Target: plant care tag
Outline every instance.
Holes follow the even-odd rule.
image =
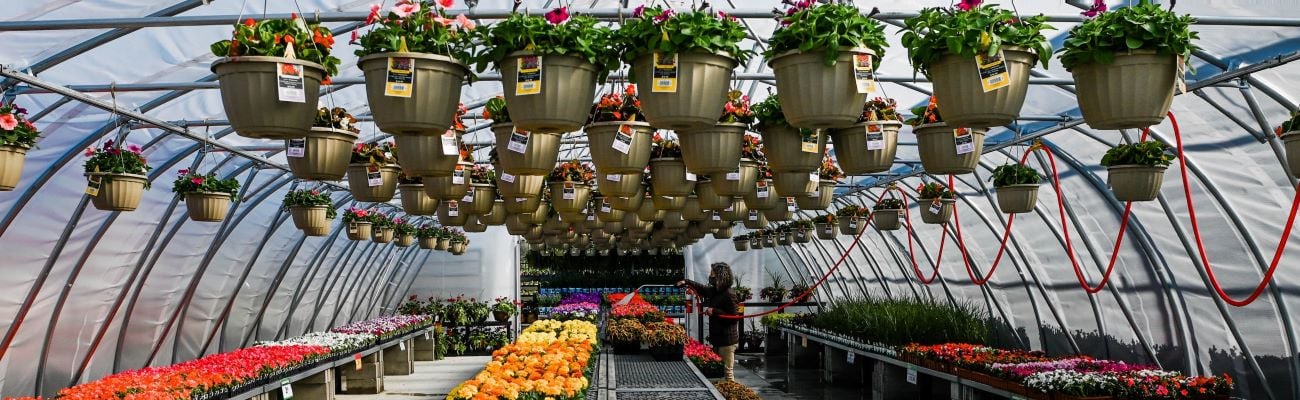
[[[455,217],[459,216],[459,202],[455,201],[450,201],[446,203],[448,209],[447,213],[449,217]]]
[[[748,220],[751,221],[758,221],[759,219],[759,211],[755,210],[750,210],[748,213]]]
[[[359,354],[354,354],[354,366],[355,370],[359,371],[363,369],[362,358],[363,357]]]
[[[872,55],[868,54],[854,54],[853,71],[857,93],[862,94],[867,94],[875,91],[875,77],[872,62]]]
[[[856,353],[852,352],[847,352],[847,357],[846,361],[850,364],[854,364],[855,363],[855,359]]]
[[[600,212],[602,212],[607,213],[612,212],[612,208],[610,204],[607,199],[602,199],[601,207],[600,208]]]
[[[937,215],[941,213],[942,209],[942,203],[940,199],[936,197],[931,203],[928,209],[929,212]]]
[[[474,196],[470,193],[468,193],[460,199],[461,202],[472,203],[474,199]]]
[[[804,130],[801,128],[801,151],[808,153],[817,153],[818,142],[819,140],[820,130],[811,130],[811,134],[803,135]]]
[[[594,215],[587,215],[586,218],[587,221],[594,221],[596,220],[596,216]]]
[[[656,51],[653,55],[653,79],[652,92],[661,93],[677,93],[678,66],[678,54],[674,53],[669,56]]]
[[[576,189],[573,182],[565,182],[562,191],[562,199],[567,200],[576,200]]]
[[[413,58],[401,57],[388,57],[387,75],[384,95],[391,97],[399,97],[410,98],[413,92],[414,68],[415,62]]]
[[[756,185],[756,191],[755,193],[757,198],[766,198],[770,197],[770,188],[767,181],[757,181],[755,185]]]
[[[847,221],[849,221],[849,227],[852,229],[856,229],[858,224],[858,219],[856,218],[851,218]]]
[[[814,171],[809,173],[809,181],[815,185],[820,184],[820,177],[819,173]]]
[[[516,181],[516,177],[513,175],[505,172],[501,172],[500,179],[505,182],[509,183],[513,183]]]
[[[1178,90],[1180,94],[1185,94],[1187,90],[1185,75],[1186,62],[1183,62],[1182,57],[1178,57],[1178,59],[1176,62],[1176,85]]]
[[[372,165],[367,168],[367,183],[369,187],[375,187],[382,186],[383,184],[382,174],[380,170],[377,166]]]
[[[359,228],[358,224],[355,222],[353,222],[348,224],[348,233],[357,233]]]
[[[287,142],[286,156],[289,157],[300,158],[305,156],[306,140],[305,138],[296,138],[294,139],[289,139]]]
[[[93,197],[98,195],[100,189],[102,185],[102,177],[98,175],[93,175],[88,177],[88,184],[85,190],[86,194]]]
[[[402,351],[406,351],[406,345],[404,341],[403,342],[399,342],[399,350]]]
[[[429,331],[425,331],[423,335],[424,338],[427,339],[431,339],[431,332]]]
[[[612,148],[624,154],[629,154],[630,148],[633,138],[634,131],[632,125],[624,124],[619,126],[619,127],[612,143]]]
[[[345,392],[348,390],[347,387],[347,379],[346,375],[339,374],[340,384],[340,390]]]
[[[509,138],[508,150],[518,153],[524,153],[528,145],[530,134],[517,128],[516,128]]]
[[[465,174],[466,172],[463,166],[458,165],[453,172],[452,177],[452,184],[457,185],[461,185],[465,184]]]
[[[907,370],[906,379],[907,383],[912,384],[917,384],[918,379],[916,367],[912,365],[909,365]]]
[[[726,180],[731,181],[737,181],[741,180],[739,169],[739,167],[736,167],[738,168],[730,172],[726,173],[725,178]]]
[[[698,179],[697,175],[687,170],[685,173],[687,182],[688,181],[692,181],[693,182],[698,180]]]
[[[289,400],[293,398],[293,393],[292,386],[288,379],[282,379],[281,382],[281,387],[280,387],[283,400]]]
[[[792,197],[785,197],[786,201],[787,209],[788,211],[792,212],[796,211],[797,208],[795,199]]]
[[[607,174],[606,176],[606,180],[613,182],[621,182],[622,178],[622,174]]]
[[[990,92],[1010,85],[1009,74],[1005,61],[1003,51],[999,50],[997,54],[990,56],[984,53],[977,53],[975,58],[983,92]]]
[[[458,155],[459,146],[454,130],[447,130],[441,137],[441,148],[442,146],[441,154],[448,156]]]
[[[716,212],[714,212],[711,217],[712,220],[715,221],[721,221],[721,215]]]
[[[534,55],[526,55],[517,59],[517,71],[515,91],[515,96],[526,95],[533,95],[541,93],[542,67],[542,56]]]
[[[516,197],[515,200],[516,203],[521,203],[527,201],[527,198],[521,197]]]
[[[885,141],[881,125],[877,124],[867,124],[865,127],[865,133],[867,144],[867,150],[883,150],[885,147]]]
[[[306,103],[304,78],[303,73],[302,66],[291,63],[277,63],[277,72],[278,100],[285,102]]]
[[[974,151],[974,137],[971,130],[963,127],[954,129],[954,141],[956,154],[967,154]]]
[[[807,337],[806,336],[802,336],[801,339],[801,346],[805,348],[807,347],[808,343]]]

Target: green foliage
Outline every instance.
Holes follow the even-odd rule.
[[[495,185],[497,181],[497,175],[491,165],[481,164],[477,164],[470,168],[469,175],[472,184],[486,184]]]
[[[917,186],[918,197],[922,199],[933,199],[937,197],[945,199],[955,199],[955,193],[953,192],[946,186],[936,182],[931,182],[922,184]]]
[[[881,23],[861,13],[859,9],[849,4],[826,4],[814,3],[811,7],[805,8],[781,19],[783,27],[775,31],[769,41],[768,48],[763,54],[769,59],[786,52],[796,50],[803,52],[825,51],[825,64],[829,66],[834,65],[840,53],[840,47],[865,47],[875,52],[874,63],[877,68],[885,54],[885,50],[888,45]]]
[[[1167,167],[1172,163],[1174,156],[1168,152],[1169,147],[1163,143],[1155,141],[1145,141],[1131,144],[1122,144],[1107,151],[1101,161],[1101,165],[1107,167],[1121,165],[1134,165]]]
[[[1113,62],[1115,54],[1135,50],[1154,50],[1159,54],[1179,54],[1190,67],[1191,52],[1200,48],[1193,43],[1199,36],[1189,29],[1195,21],[1191,16],[1176,14],[1148,0],[1140,0],[1137,5],[1099,14],[1094,18],[1087,20],[1071,29],[1060,51],[1062,64],[1067,70],[1079,65],[1093,63],[1108,64]]]
[[[778,94],[771,94],[762,101],[753,105],[752,109],[754,116],[757,120],[756,128],[761,131],[767,128],[772,127],[776,128],[783,127],[790,127],[790,125],[784,116],[780,103]]]
[[[615,36],[625,62],[631,63],[638,57],[656,52],[666,54],[692,52],[698,52],[730,55],[744,65],[753,52],[741,48],[739,44],[746,38],[746,30],[735,18],[700,10],[684,13],[678,13],[670,9],[656,6],[639,8],[632,18],[623,21]]]
[[[212,53],[218,57],[255,56],[284,57],[289,44],[293,45],[296,58],[302,60],[319,64],[325,67],[328,76],[336,75],[341,61],[337,58],[330,55],[335,40],[330,30],[317,23],[308,23],[295,15],[290,19],[254,21],[251,17],[240,23],[235,23],[231,40],[224,40],[213,43],[210,47]]]
[[[400,236],[403,235],[415,235],[418,230],[416,226],[411,224],[405,219],[397,218],[393,218],[395,234]]]
[[[718,122],[725,123],[735,123],[752,124],[755,118],[755,114],[750,105],[750,97],[737,90],[732,90],[728,92],[728,98],[727,102],[723,104],[723,112]]]
[[[836,222],[836,214],[822,214],[814,217],[811,221],[815,224],[832,224]]]
[[[350,208],[344,211],[343,218],[344,223],[351,223],[356,222],[369,223],[371,211],[364,209]]]
[[[839,217],[849,217],[862,216],[868,213],[868,212],[865,208],[850,204],[840,208],[836,210],[835,215]]]
[[[36,127],[26,117],[26,109],[19,107],[13,103],[0,104],[0,145],[24,147],[28,148],[33,147],[40,134]]]
[[[428,238],[440,238],[445,230],[443,227],[431,224],[426,224],[419,227],[415,233],[416,237],[421,239]]]
[[[598,21],[592,17],[579,15],[570,17],[566,8],[562,7],[548,13],[546,17],[516,13],[493,25],[476,31],[486,49],[473,57],[480,72],[486,70],[488,63],[500,64],[511,52],[529,50],[539,55],[573,55],[592,63],[600,71],[598,79],[603,80],[608,71],[619,66],[616,52],[608,51],[614,33],[608,26],[597,26]],[[548,18],[558,22],[553,23]]]
[[[935,97],[931,96],[928,103],[929,104],[916,106],[911,109],[912,116],[903,122],[909,125],[915,127],[922,125],[941,123],[943,122]]]
[[[1020,46],[1036,52],[1045,68],[1052,53],[1051,45],[1041,31],[1055,29],[1046,23],[1046,17],[1041,15],[1032,17],[1019,18],[1012,11],[999,8],[994,5],[981,5],[967,11],[938,8],[922,9],[918,16],[906,19],[901,42],[909,51],[909,57],[915,69],[928,74],[928,67],[946,55],[953,54],[972,59],[978,52],[991,56],[995,55],[1005,46]]]
[[[1276,128],[1275,133],[1279,136],[1289,132],[1300,130],[1300,110],[1292,113],[1289,119]]]
[[[359,143],[353,148],[350,163],[357,164],[366,164],[376,166],[381,166],[398,162],[394,153],[395,143],[391,142],[383,143]]]
[[[879,200],[873,207],[873,210],[896,210],[903,209],[905,206],[902,200],[897,198],[887,198]]]
[[[960,302],[956,303],[909,299],[901,300],[872,298],[867,297],[858,299],[845,299],[835,303],[823,312],[817,315],[813,321],[815,327],[852,336],[866,342],[878,343],[890,346],[900,346],[913,343],[922,344],[961,343],[988,344],[990,332],[988,314],[972,303]]]
[[[1037,184],[1041,181],[1039,173],[1036,169],[1017,163],[1011,163],[1002,165],[994,169],[990,179],[996,188],[1010,185],[1027,184]]]
[[[766,315],[761,318],[761,322],[763,326],[769,329],[777,328],[781,323],[790,321],[794,319],[795,315],[786,313],[775,313]]]
[[[313,123],[313,127],[317,127],[330,128],[344,130],[354,133],[359,133],[360,129],[356,126],[357,120],[342,107],[336,107],[332,109],[321,107],[318,111],[317,115]]]
[[[381,17],[379,8],[373,7],[366,23],[372,26],[371,30],[360,36],[357,42],[361,48],[355,51],[357,58],[373,54],[401,51],[404,44],[408,52],[445,55],[464,62],[471,58],[472,40],[474,36],[474,23],[462,15],[454,19],[448,18],[444,9],[437,8],[434,3],[417,2],[394,5],[385,16]]]
[[[151,169],[142,153],[142,149],[137,145],[129,145],[125,151],[121,146],[110,139],[99,149],[88,148],[84,154],[88,158],[84,165],[86,174],[98,172],[103,173],[144,175]],[[146,187],[150,186],[147,181]]]
[[[507,106],[503,96],[497,96],[485,102],[483,116],[486,119],[492,119],[494,123],[499,124],[511,122]]]
[[[393,228],[395,224],[394,220],[382,213],[377,211],[369,211],[367,218],[372,225],[372,229],[377,230],[383,228]]]
[[[199,192],[224,193],[229,194],[233,201],[238,201],[238,191],[240,187],[240,183],[237,178],[223,179],[218,178],[216,174],[211,172],[206,175],[200,175],[192,172],[187,169],[181,169],[173,185],[173,192],[181,194]]]
[[[287,211],[296,206],[304,207],[323,206],[327,208],[327,219],[334,219],[337,215],[332,206],[332,201],[329,194],[321,192],[315,189],[301,189],[287,192],[282,202],[282,208]]]
[[[894,99],[876,97],[867,101],[864,105],[863,112],[859,119],[859,122],[888,121],[902,121],[901,117],[897,112],[897,105]]]

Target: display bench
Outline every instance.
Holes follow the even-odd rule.
[[[1024,395],[992,386],[986,383],[966,378],[949,371],[942,371],[934,365],[922,366],[899,359],[895,351],[889,348],[856,342],[849,339],[784,325],[780,330],[786,337],[786,342],[789,349],[788,367],[792,369],[803,368],[821,368],[823,382],[861,385],[870,388],[871,396],[876,399],[913,398],[965,400],[1001,399],[1028,399]]]
[[[383,391],[383,379],[385,375],[407,375],[413,373],[416,354],[422,346],[427,346],[431,355],[434,341],[431,326],[418,329],[380,341],[370,347],[343,354],[336,354],[321,360],[254,383],[232,392],[227,398],[233,400],[282,400],[290,398],[301,400],[335,400],[335,393],[352,394],[375,394]]]

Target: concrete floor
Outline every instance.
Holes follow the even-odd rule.
[[[735,368],[736,380],[756,391],[761,398],[767,400],[789,399],[794,400],[845,400],[870,398],[870,394],[862,386],[828,385],[821,382],[821,371],[816,369],[801,369],[787,370],[785,356],[764,357],[761,353],[741,354],[736,355],[737,361]]]
[[[443,400],[455,386],[477,374],[491,358],[490,356],[469,356],[465,357],[449,357],[439,361],[416,361],[414,374],[402,376],[385,376],[384,381],[385,391],[379,394],[367,395],[337,395],[337,400],[423,400],[430,399]]]

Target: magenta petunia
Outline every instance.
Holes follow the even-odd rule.
[[[563,23],[569,19],[570,15],[566,7],[559,7],[545,14],[545,17],[548,22],[554,25],[557,25]]]

